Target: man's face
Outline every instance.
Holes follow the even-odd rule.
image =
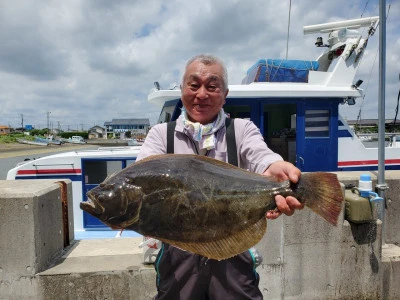
[[[183,78],[182,94],[181,98],[189,119],[193,122],[198,122],[204,125],[213,122],[217,116],[224,103],[229,90],[225,90],[223,79],[223,68],[218,64],[206,65],[198,61],[194,61],[187,68]]]

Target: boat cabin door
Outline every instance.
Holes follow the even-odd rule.
[[[135,159],[129,158],[83,158],[81,162],[82,164],[82,175],[83,179],[82,186],[82,197],[83,201],[87,201],[86,193],[97,186],[106,179],[106,178],[119,171],[131,164],[134,163]],[[83,212],[83,225],[84,229],[109,230],[110,228],[100,221],[94,217],[84,211]]]
[[[307,100],[297,103],[296,124],[296,165],[302,171],[333,171],[337,170],[338,156],[338,100],[329,101],[325,99],[322,100]]]

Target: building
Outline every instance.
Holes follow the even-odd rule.
[[[106,131],[107,136],[110,136],[112,133],[112,137],[125,136],[126,131],[131,133],[131,137],[136,138],[142,138],[146,136],[148,132],[150,127],[150,123],[149,119],[114,119],[110,122],[105,122],[104,124]]]
[[[90,128],[89,129],[88,135],[88,139],[100,139],[104,138],[105,140],[107,137],[106,130],[107,129],[100,126],[96,125]]]
[[[2,125],[0,125],[0,135],[5,135],[10,133],[11,129],[10,127]]]

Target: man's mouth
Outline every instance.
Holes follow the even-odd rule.
[[[193,108],[194,107],[196,109],[205,109],[209,108],[209,105],[201,104],[194,104]]]

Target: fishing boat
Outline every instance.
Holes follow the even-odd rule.
[[[77,237],[81,236],[85,230],[107,230],[108,228],[102,223],[90,215],[83,212],[79,207],[79,203],[86,199],[86,192],[93,188],[103,181],[109,176],[131,164],[135,161],[140,148],[139,146],[133,146],[131,147],[102,147],[98,149],[90,150],[80,150],[60,153],[18,163],[16,167],[10,170],[7,175],[7,180],[46,179],[52,179],[57,180],[64,179],[68,179],[72,181],[72,191],[74,222],[74,229]]]
[[[366,47],[369,36],[363,38],[357,29],[364,27],[375,29],[379,21],[379,17],[372,17],[303,27],[306,34],[328,34],[327,47],[323,47],[322,39],[317,44],[325,51],[314,61],[289,61],[273,59],[261,59],[249,68],[241,84],[229,86],[229,93],[224,108],[231,118],[249,118],[258,126],[268,145],[285,159],[295,164],[303,171],[325,171],[376,170],[378,166],[378,148],[365,148],[362,142],[339,113],[339,105],[350,105],[363,96],[363,91],[354,79]],[[74,225],[76,233],[93,230],[104,230],[108,228],[95,218],[81,211],[78,204],[86,198],[86,192],[100,183],[108,176],[134,162],[141,146],[130,147],[105,147],[95,150],[73,151],[40,158],[19,165],[8,172],[7,179],[56,179],[67,178],[72,180],[73,193]],[[155,84],[157,88],[149,94],[148,101],[160,105],[161,111],[158,123],[176,120],[182,106],[180,99],[181,93],[179,89],[167,90],[161,89]],[[400,148],[397,142],[386,148],[386,169],[400,169]]]
[[[43,143],[47,143],[53,145],[60,145],[62,144],[60,140],[53,139],[52,137],[47,138],[43,137],[35,136],[35,141],[41,142]]]
[[[124,139],[127,143],[128,146],[139,146],[143,144],[143,142],[141,142],[134,138],[126,138],[128,139]]]
[[[376,170],[378,166],[378,148],[367,148],[339,112],[339,105],[354,105],[356,100],[363,97],[364,93],[360,87],[362,80],[355,80],[356,73],[365,51],[368,40],[375,31],[379,21],[379,17],[364,18],[309,26],[304,26],[304,34],[317,34],[316,46],[324,50],[315,61],[274,59],[262,58],[249,68],[240,85],[229,85],[229,92],[224,109],[232,118],[249,118],[258,126],[269,147],[303,171],[335,171]],[[180,89],[168,90],[159,89],[160,85],[155,82],[155,88],[148,98],[151,103],[157,104],[163,108],[158,123],[174,120],[179,116],[182,105],[180,98]],[[386,159],[385,169],[400,169],[400,150],[397,143],[389,143],[385,150]],[[362,36],[360,28],[366,28],[367,36]],[[327,44],[323,42],[322,34],[328,35]]]
[[[49,142],[47,141],[35,139],[36,140],[29,140],[21,138],[18,138],[16,139],[18,143],[23,144],[39,146],[48,146]]]
[[[86,142],[82,136],[73,136],[67,139],[62,139],[61,141],[63,142],[75,144],[86,144]]]

